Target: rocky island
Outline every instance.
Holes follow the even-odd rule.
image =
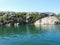
[[[43,12],[14,12],[10,11],[12,12],[8,11],[3,12],[5,11],[1,11],[0,14],[0,26],[15,26],[22,25],[31,24],[36,25],[49,24],[60,24],[60,17],[59,19],[60,15],[54,14],[56,13],[47,12],[41,13]]]

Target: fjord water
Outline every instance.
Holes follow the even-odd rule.
[[[60,45],[60,25],[43,25],[39,26],[29,25],[20,25],[22,26],[14,27],[0,27],[0,45]]]

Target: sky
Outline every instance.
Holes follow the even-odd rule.
[[[50,12],[59,13],[60,11],[60,0],[0,0],[0,11],[9,11],[22,12]]]

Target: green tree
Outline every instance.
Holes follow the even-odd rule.
[[[60,20],[60,13],[56,15],[57,19]]]

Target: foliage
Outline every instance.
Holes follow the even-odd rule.
[[[31,22],[33,23],[34,22],[38,20],[39,19],[41,19],[41,17],[37,12],[36,14],[32,13],[32,17],[33,17]]]
[[[60,14],[57,14],[56,16],[59,21],[60,19]]]
[[[11,12],[14,14],[12,14],[9,12],[8,11],[6,16],[5,14],[7,13],[3,12],[0,12],[0,25],[2,23],[9,22],[11,19],[15,24],[15,21],[23,24],[26,23],[26,17],[28,12],[14,12],[16,13]],[[48,16],[48,14],[42,13],[39,14],[39,12],[32,12],[31,15],[32,18],[29,18],[30,20],[28,24],[30,23],[31,24],[40,19]],[[59,14],[57,15],[56,16],[60,21],[60,14]],[[54,13],[53,15],[55,15]]]

